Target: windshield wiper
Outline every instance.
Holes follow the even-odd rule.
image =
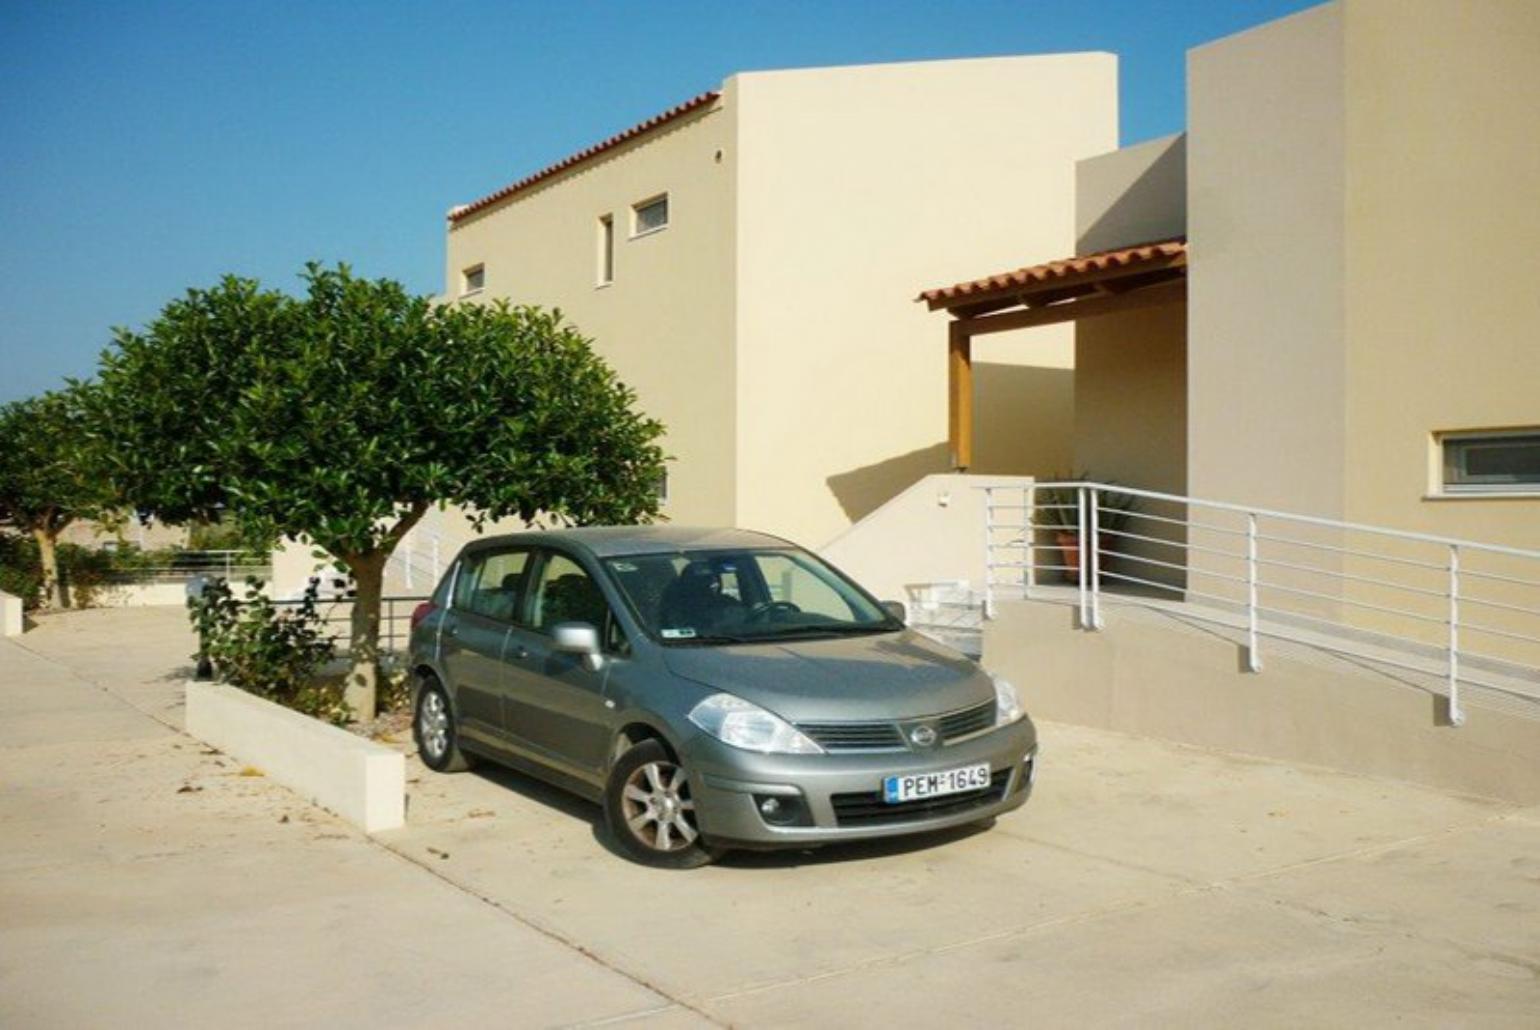
[[[843,624],[803,624],[805,625],[784,626],[763,636],[768,639],[783,639],[787,637],[811,634],[839,636],[852,635],[863,635],[894,630],[899,627],[887,624],[867,625]]]
[[[665,646],[687,646],[705,644],[733,644],[754,643],[764,639],[757,637],[748,637],[724,634],[710,634],[668,639]]]

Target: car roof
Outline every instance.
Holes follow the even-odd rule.
[[[584,551],[597,558],[691,550],[758,548],[787,548],[795,546],[786,540],[760,532],[733,528],[664,525],[595,526],[532,531],[483,537],[468,545],[466,550],[513,544],[532,546],[551,545]]]

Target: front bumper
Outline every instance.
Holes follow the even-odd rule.
[[[795,847],[929,832],[988,819],[1021,806],[1030,796],[1036,771],[1037,739],[1031,720],[1026,719],[957,744],[922,750],[832,753],[813,755],[764,755],[733,748],[701,733],[682,746],[684,763],[692,772],[691,785],[700,829],[713,843],[758,848]],[[894,806],[888,810],[865,804],[862,815],[852,815],[852,799],[862,795],[880,795],[885,776],[932,772],[976,764],[987,761],[996,781],[988,791],[930,806]],[[772,826],[760,813],[756,797],[801,798],[812,825]],[[834,796],[844,796],[837,812]]]

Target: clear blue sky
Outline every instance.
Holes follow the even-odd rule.
[[[0,402],[89,375],[113,325],[143,325],[169,299],[231,271],[288,289],[306,259],[347,260],[362,274],[397,278],[419,293],[440,291],[444,212],[747,69],[1104,49],[1121,56],[1123,142],[1132,142],[1182,129],[1185,49],[1314,4],[1316,0],[1040,0],[1016,3],[897,0],[890,2],[543,3],[137,2],[0,1]]]

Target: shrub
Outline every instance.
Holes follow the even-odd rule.
[[[247,578],[244,600],[237,599],[226,580],[214,579],[205,584],[201,596],[188,598],[189,615],[202,643],[203,653],[212,663],[217,675],[225,682],[308,715],[339,725],[347,721],[351,713],[344,701],[344,683],[340,677],[322,678],[319,671],[335,655],[334,639],[326,634],[316,607],[317,593],[313,582],[299,605],[283,609],[264,594],[262,580]]]
[[[91,607],[99,598],[100,593],[110,588],[117,579],[124,560],[117,552],[74,544],[59,544],[57,552],[60,579],[71,606],[77,608]]]
[[[112,549],[60,543],[56,551],[59,578],[65,589],[72,607],[81,608],[92,606],[104,591],[147,567],[170,562],[170,552],[143,551],[131,544],[122,544]],[[22,598],[27,611],[39,607],[42,601],[41,585],[43,577],[38,546],[33,537],[0,533],[0,590]]]
[[[1078,532],[1078,516],[1079,493],[1075,487],[1041,487],[1035,490],[1037,509],[1032,515],[1039,526],[1074,533]],[[1117,532],[1123,530],[1138,504],[1136,496],[1116,491],[1116,483],[1109,483],[1114,489],[1097,489],[1098,525],[1101,530]],[[1055,476],[1058,480],[1086,482],[1093,481],[1091,474],[1083,472],[1075,475]]]
[[[192,523],[189,529],[188,548],[192,550],[226,550],[239,551],[245,549],[245,543],[238,525],[224,522],[200,522]]]

